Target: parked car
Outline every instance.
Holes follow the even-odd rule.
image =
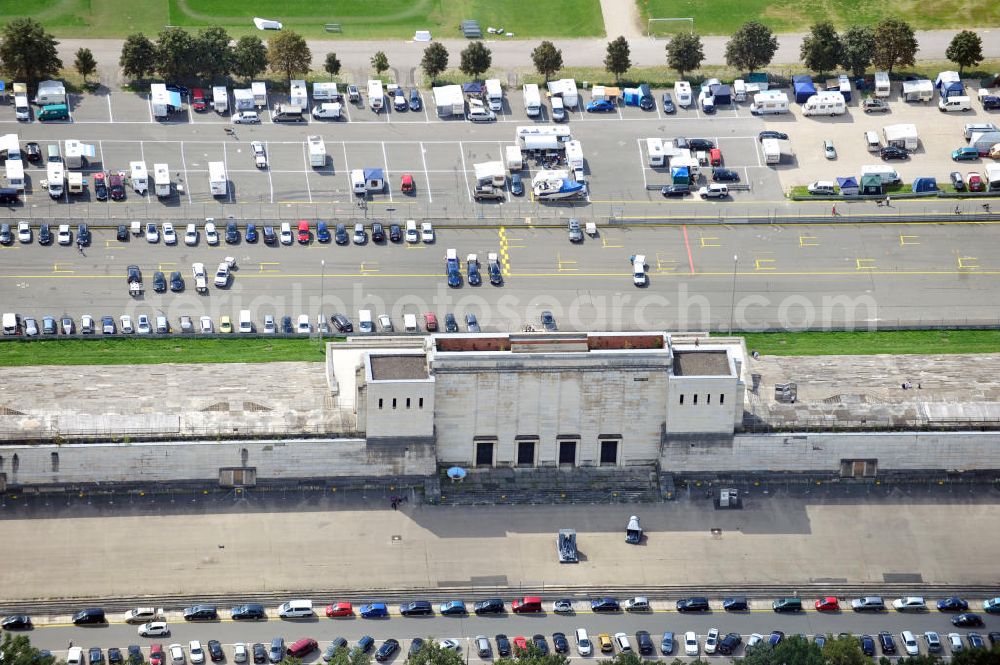
[[[883,100],[876,98],[866,98],[862,103],[862,107],[865,113],[880,112],[889,112],[889,104]]]
[[[589,102],[586,106],[586,111],[591,113],[600,112],[614,112],[616,108],[615,104],[611,101],[607,99],[600,99]]]
[[[662,96],[662,100],[663,108],[664,112],[668,114],[672,114],[676,112],[676,108],[672,98],[671,93],[665,91]]]
[[[738,172],[734,170],[718,167],[712,169],[712,179],[716,182],[740,182],[740,177]]]
[[[957,172],[951,172],[949,176],[953,187],[956,191],[965,191],[966,187],[965,181],[961,173],[956,171]],[[940,609],[941,600],[938,604]]]
[[[708,599],[704,597],[689,597],[681,599],[676,602],[676,608],[678,612],[705,612],[709,610],[709,606]]]
[[[762,141],[766,138],[771,138],[781,140],[787,140],[789,136],[785,133],[773,130],[763,130],[758,135],[758,140]]]
[[[823,142],[824,154],[825,158],[829,160],[833,160],[837,158],[837,153],[833,143],[831,140],[826,140]]]
[[[951,156],[952,160],[957,161],[977,161],[980,157],[978,149],[974,147],[962,147],[952,151]]]
[[[905,149],[894,146],[886,146],[881,148],[879,153],[882,160],[904,160],[909,158],[909,152]]]

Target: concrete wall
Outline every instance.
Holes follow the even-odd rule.
[[[435,428],[439,461],[443,464],[469,465],[473,463],[473,437],[497,437],[496,460],[497,465],[511,465],[515,462],[517,436],[538,436],[537,464],[544,466],[557,464],[559,434],[579,436],[578,457],[579,463],[597,462],[599,435],[621,435],[625,452],[620,463],[654,462],[658,456],[665,411],[663,401],[668,381],[666,372],[642,369],[627,370],[610,367],[605,371],[538,371],[516,372],[474,371],[436,374],[436,413]]]
[[[339,477],[433,475],[436,470],[433,445],[414,444],[392,451],[368,445],[360,439],[225,442],[202,442],[45,445],[0,447],[0,472],[5,473],[8,485],[25,485],[102,482],[145,482],[203,479],[215,483],[221,467],[256,467],[258,480]],[[57,465],[53,461],[52,453],[58,453]]]
[[[738,413],[742,416],[742,403],[737,399],[739,384],[734,376],[671,376],[667,400],[667,425],[666,429],[668,433],[683,433],[700,432],[710,434],[732,434],[734,427],[734,413]],[[681,404],[681,395],[685,398]]]
[[[908,433],[892,434],[870,433],[742,435],[699,441],[697,437],[668,440],[663,449],[661,464],[664,471],[678,472],[767,471],[818,471],[839,472],[841,459],[876,459],[879,471],[898,470],[983,470],[1000,468],[1000,435],[995,433],[957,432],[953,433]]]
[[[433,380],[424,380],[410,381],[399,380],[367,382],[361,389],[365,394],[365,434],[370,438],[409,436],[421,438],[434,436],[435,389]]]

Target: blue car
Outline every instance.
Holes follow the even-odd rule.
[[[450,601],[440,604],[439,613],[444,616],[455,615],[463,615],[467,614],[465,603],[459,600],[453,600],[455,601]]]
[[[949,598],[938,600],[936,604],[938,610],[944,612],[965,612],[968,608],[968,602],[962,598],[956,597],[949,597]]]
[[[326,222],[320,220],[317,225],[316,234],[316,238],[318,242],[323,243],[328,243],[331,239],[331,235]]]
[[[983,602],[983,610],[988,613],[1000,613],[1000,597],[994,597]]]
[[[371,603],[360,606],[359,613],[362,618],[383,618],[388,617],[389,613],[386,603]]]
[[[520,196],[524,194],[524,187],[521,174],[516,173],[511,175],[510,185],[511,193],[516,196]]]
[[[478,262],[469,261],[467,265],[468,277],[468,281],[471,286],[477,286],[481,285],[482,280]]]
[[[249,243],[257,243],[259,236],[255,224],[249,222],[245,233],[245,240]]]
[[[620,604],[616,599],[605,597],[606,598],[595,599],[591,601],[591,611],[596,613],[599,612],[620,612]]]
[[[614,103],[606,99],[602,99],[598,100],[595,100],[587,104],[586,111],[591,113],[600,112],[614,112],[616,109]]]
[[[961,147],[952,152],[951,156],[954,161],[976,161],[980,157],[978,149],[974,147]]]

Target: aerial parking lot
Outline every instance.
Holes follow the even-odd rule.
[[[506,147],[519,145],[518,126],[549,125],[551,111],[545,103],[538,117],[528,118],[520,89],[507,92],[495,122],[479,123],[436,115],[432,93],[423,90],[420,110],[394,111],[391,101],[377,114],[366,103],[344,104],[341,121],[304,119],[298,123],[275,123],[275,109],[288,101],[287,95],[273,92],[259,111],[260,124],[233,124],[231,113],[195,112],[187,105],[164,121],[155,118],[148,94],[121,92],[99,95],[69,95],[69,121],[17,123],[12,117],[0,119],[0,132],[16,133],[21,143],[49,144],[72,138],[94,146],[94,156],[81,171],[87,176],[99,171],[128,173],[130,161],[168,165],[173,192],[165,197],[130,191],[125,203],[96,202],[88,180],[83,193],[51,200],[41,188],[45,164],[27,164],[24,208],[9,208],[8,216],[59,217],[72,204],[74,217],[194,218],[216,216],[243,218],[338,217],[397,215],[459,219],[561,219],[572,216],[639,218],[751,216],[788,213],[787,191],[814,181],[859,174],[862,165],[883,163],[863,139],[867,130],[882,136],[885,125],[907,123],[917,126],[921,142],[908,159],[889,162],[906,184],[919,176],[932,176],[944,185],[952,171],[985,171],[984,158],[956,165],[950,158],[951,150],[964,145],[964,125],[971,122],[991,122],[999,116],[976,105],[965,113],[940,113],[935,103],[909,105],[892,95],[887,113],[865,114],[856,95],[843,116],[805,118],[796,104],[788,114],[762,117],[750,115],[748,103],[735,103],[707,115],[695,105],[666,114],[659,90],[652,109],[618,105],[603,114],[583,111],[590,93],[581,90],[581,103],[568,113],[567,128],[582,147],[586,195],[570,200],[536,200],[531,189],[531,176],[550,164],[525,153],[524,168],[517,170],[527,191],[518,196],[507,186],[498,200],[475,202],[476,164],[504,160]],[[671,182],[670,167],[652,164],[646,140],[676,141],[678,137],[707,139],[720,152],[715,159],[705,150],[691,194],[666,200],[658,190]],[[780,164],[767,164],[757,135],[767,128],[788,134]],[[354,194],[351,170],[380,169],[386,187],[359,197]],[[713,165],[730,170],[727,197],[700,200],[696,188],[713,182]],[[211,194],[208,175],[210,162],[223,162],[229,182],[223,197]],[[327,155],[324,165],[312,165],[306,139],[311,135],[322,137]],[[257,167],[249,142],[262,142],[267,166]],[[827,159],[822,145],[832,140],[837,158]],[[400,184],[407,174],[414,186],[404,193]]]

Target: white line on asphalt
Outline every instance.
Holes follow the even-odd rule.
[[[184,173],[185,189],[190,205],[192,202],[190,182],[188,178],[188,173],[184,151],[183,142],[181,142],[180,151],[182,161],[182,165]]]
[[[383,141],[381,145],[385,167],[385,182],[389,197],[391,203],[393,201],[392,192],[392,187],[390,179],[390,172],[388,164],[387,156],[385,148],[385,142]]]
[[[505,163],[505,151],[504,146],[502,141],[498,141],[499,150],[500,158],[501,163]],[[505,186],[505,198],[507,202],[510,202],[511,198],[509,187]]]
[[[224,166],[226,174],[227,180],[227,185],[228,201],[233,204],[233,191],[234,187],[228,182],[229,178],[228,162],[227,151],[227,144],[223,142],[223,148]]]
[[[151,124],[155,122],[153,112],[151,101],[151,94],[147,98],[147,102],[149,114],[149,123]]]
[[[427,114],[427,107],[425,104],[421,103],[421,108],[423,112],[425,120],[425,124],[430,122],[430,120]]]
[[[144,152],[143,142],[140,140],[140,154],[142,161],[144,168],[146,163]],[[149,203],[148,173],[147,170],[147,188],[143,196]]]
[[[642,143],[642,139],[637,138],[638,152],[639,157],[640,161],[640,166],[643,178],[644,184],[644,191],[648,184],[646,174],[646,165],[643,156]]]
[[[303,171],[305,175],[305,179],[307,187],[307,192],[310,204],[313,202],[309,180],[309,160],[307,148],[307,144],[302,142],[302,151],[304,163],[305,170]]]
[[[760,152],[760,147],[758,144],[759,142],[755,140],[754,142],[754,151],[758,164],[758,168],[763,166],[761,159]]]
[[[423,169],[425,174],[425,178],[426,186],[429,202],[433,203],[433,198],[431,193],[431,189],[429,179],[429,170],[428,172],[425,156],[425,150],[421,141],[420,145],[421,157],[423,164]]]
[[[345,175],[348,179],[348,191],[353,193],[353,189],[352,184],[350,178],[350,172],[346,148],[346,143],[342,141],[342,147],[344,155],[345,165]]]
[[[269,162],[266,168],[269,182],[270,194],[270,203],[274,203],[274,192],[271,171]],[[265,155],[270,156],[269,145],[266,141],[264,143]]]
[[[463,142],[459,141],[460,154],[463,168],[463,178],[467,190],[467,194],[470,202],[473,200],[472,193],[468,183],[467,170],[464,154],[464,149]]]
[[[111,100],[112,96],[110,91],[107,96],[107,100],[109,116],[109,122],[112,123],[114,122]]]

